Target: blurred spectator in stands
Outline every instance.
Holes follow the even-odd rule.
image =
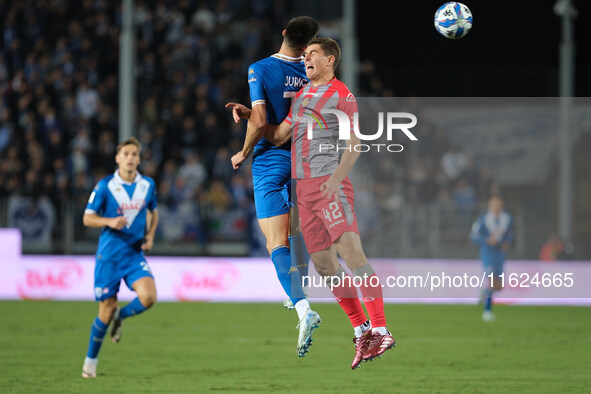
[[[83,145],[74,145],[71,153],[69,157],[68,168],[70,173],[74,175],[81,174],[86,174],[90,172],[90,165],[87,154],[83,148]]]
[[[466,155],[461,151],[457,145],[452,145],[448,151],[444,153],[441,159],[441,165],[443,169],[445,174],[451,183],[453,185],[457,179],[467,167],[468,159]]]
[[[76,95],[76,99],[77,109],[81,116],[85,119],[91,119],[95,117],[100,103],[100,99],[98,94],[96,90],[92,88],[87,80],[83,79],[77,91]]]
[[[243,174],[239,172],[232,174],[231,181],[229,188],[230,195],[232,196],[233,203],[239,207],[246,209],[248,208],[252,201],[251,197],[251,193],[249,189],[248,184]]]
[[[114,166],[113,157],[115,153],[115,144],[114,135],[112,131],[107,129],[103,131],[99,134],[98,143],[96,147],[96,152],[93,158],[94,166],[98,166],[102,168],[107,172],[111,172],[114,170]]]
[[[181,165],[178,172],[180,176],[184,177],[190,189],[194,190],[203,186],[203,185],[207,179],[207,175],[206,170],[200,160],[199,156],[193,152],[189,152],[186,159],[185,163]]]
[[[564,249],[564,243],[556,235],[552,234],[549,238],[547,242],[543,245],[540,251],[539,259],[543,261],[554,261],[558,260],[558,257],[563,253]]]
[[[234,171],[231,164],[230,157],[231,157],[229,149],[225,146],[221,146],[217,151],[213,164],[212,173],[212,178],[222,180],[225,184],[229,184]]]
[[[14,126],[11,121],[10,111],[8,108],[4,108],[2,111],[0,123],[0,154],[7,148],[11,141],[13,136],[14,130]]]
[[[49,134],[49,143],[46,148],[49,162],[53,162],[54,159],[66,157],[68,152],[67,143],[64,139],[63,134],[56,130],[52,130]]]
[[[182,122],[182,129],[180,132],[180,142],[181,146],[185,149],[192,150],[196,148],[199,144],[199,135],[196,130],[194,117],[189,116],[185,116]]]
[[[32,169],[26,170],[24,181],[24,186],[21,191],[22,195],[27,196],[38,196],[40,191],[40,183],[39,174]]]
[[[472,215],[472,211],[478,206],[478,202],[476,196],[476,194],[473,188],[467,181],[465,178],[460,178],[453,192],[453,199],[458,210],[460,214],[468,214]]]
[[[215,179],[212,183],[208,192],[206,195],[206,201],[209,205],[215,212],[220,213],[224,212],[230,208],[232,201],[232,197],[224,183],[220,180]]]
[[[9,199],[8,206],[8,226],[18,228],[21,230],[23,241],[33,243],[37,246],[51,247],[52,241],[51,237],[55,221],[55,210],[49,199],[44,196],[39,198],[25,197],[14,195]]]
[[[206,2],[200,2],[197,8],[191,19],[193,24],[197,29],[200,32],[206,35],[212,34],[216,26],[216,16],[207,6]]]

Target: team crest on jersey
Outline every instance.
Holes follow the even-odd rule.
[[[252,74],[254,74],[254,71],[251,67],[249,70],[249,75]]]
[[[302,106],[306,107],[310,102],[311,101],[309,97],[305,97],[307,98],[304,98],[302,102]]]
[[[349,93],[346,98],[345,101],[348,102],[356,102],[356,100],[352,93]]]

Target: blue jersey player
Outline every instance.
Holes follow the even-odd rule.
[[[240,104],[230,103],[225,106],[232,109],[235,121],[248,117],[247,131],[243,148],[231,158],[233,168],[237,170],[249,156],[253,154],[252,169],[256,213],[262,231],[266,237],[267,249],[275,266],[278,278],[296,310],[300,321],[297,352],[300,357],[305,356],[310,345],[312,332],[320,322],[320,318],[316,312],[312,311],[303,291],[301,276],[307,276],[309,258],[297,220],[291,220],[291,232],[290,227],[291,155],[289,142],[282,146],[276,146],[265,137],[266,124],[279,124],[288,115],[292,97],[308,82],[302,56],[307,44],[318,32],[318,23],[310,17],[300,16],[290,20],[283,32],[283,42],[278,53],[252,64],[248,70],[248,79],[252,109],[250,110]]]
[[[497,195],[493,195],[489,200],[488,205],[488,210],[477,219],[473,224],[470,237],[472,242],[480,246],[479,256],[483,264],[483,268],[487,276],[492,274],[492,279],[483,290],[484,306],[483,321],[494,321],[494,316],[492,310],[492,295],[494,291],[498,291],[502,289],[502,283],[499,277],[503,272],[506,255],[505,253],[512,243],[514,238],[513,223],[512,216],[503,210],[503,201],[501,197]]]
[[[83,218],[84,226],[102,228],[96,256],[94,291],[95,298],[99,303],[99,312],[92,325],[88,350],[81,375],[86,378],[96,377],[97,357],[108,326],[113,320],[110,335],[113,342],[120,342],[122,322],[125,318],[139,314],[152,306],[156,300],[156,289],[154,279],[143,253],[152,249],[154,236],[159,219],[154,181],[150,178],[142,176],[137,170],[140,163],[141,146],[139,141],[133,137],[118,145],[116,155],[117,171],[98,182],[89,199]],[[118,308],[117,295],[122,278],[128,287],[136,292],[137,297],[123,308]]]

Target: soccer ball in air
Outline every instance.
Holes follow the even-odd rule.
[[[473,17],[471,12],[467,6],[458,2],[448,2],[441,6],[435,13],[434,24],[437,31],[443,36],[449,39],[458,39],[464,37],[471,29],[473,22]]]

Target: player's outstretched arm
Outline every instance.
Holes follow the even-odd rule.
[[[288,142],[291,138],[291,125],[284,120],[281,124],[277,125],[271,124],[267,124],[264,136],[266,140],[267,140],[276,146],[281,146]]]
[[[154,237],[159,220],[159,214],[156,208],[154,211],[149,211],[151,220],[148,226],[148,231],[144,238],[144,242],[141,247],[142,250],[147,251],[151,250],[153,246]]]
[[[351,137],[346,143],[346,149],[345,149],[338,166],[334,173],[329,177],[330,178],[319,187],[322,192],[322,195],[329,199],[334,198],[338,203],[341,182],[345,179],[358,159],[361,154],[351,147],[357,146],[360,142],[360,139],[353,133],[351,133]]]
[[[127,220],[124,216],[120,216],[111,218],[102,217],[96,214],[92,213],[85,213],[83,217],[83,224],[88,227],[99,228],[105,227],[109,227],[113,229],[120,230],[127,224]]]
[[[266,104],[260,104],[254,106],[251,111],[250,115],[248,119],[247,130],[244,144],[242,150],[234,155],[231,159],[232,164],[234,169],[238,169],[245,160],[247,159],[258,142],[263,138],[266,125]]]

